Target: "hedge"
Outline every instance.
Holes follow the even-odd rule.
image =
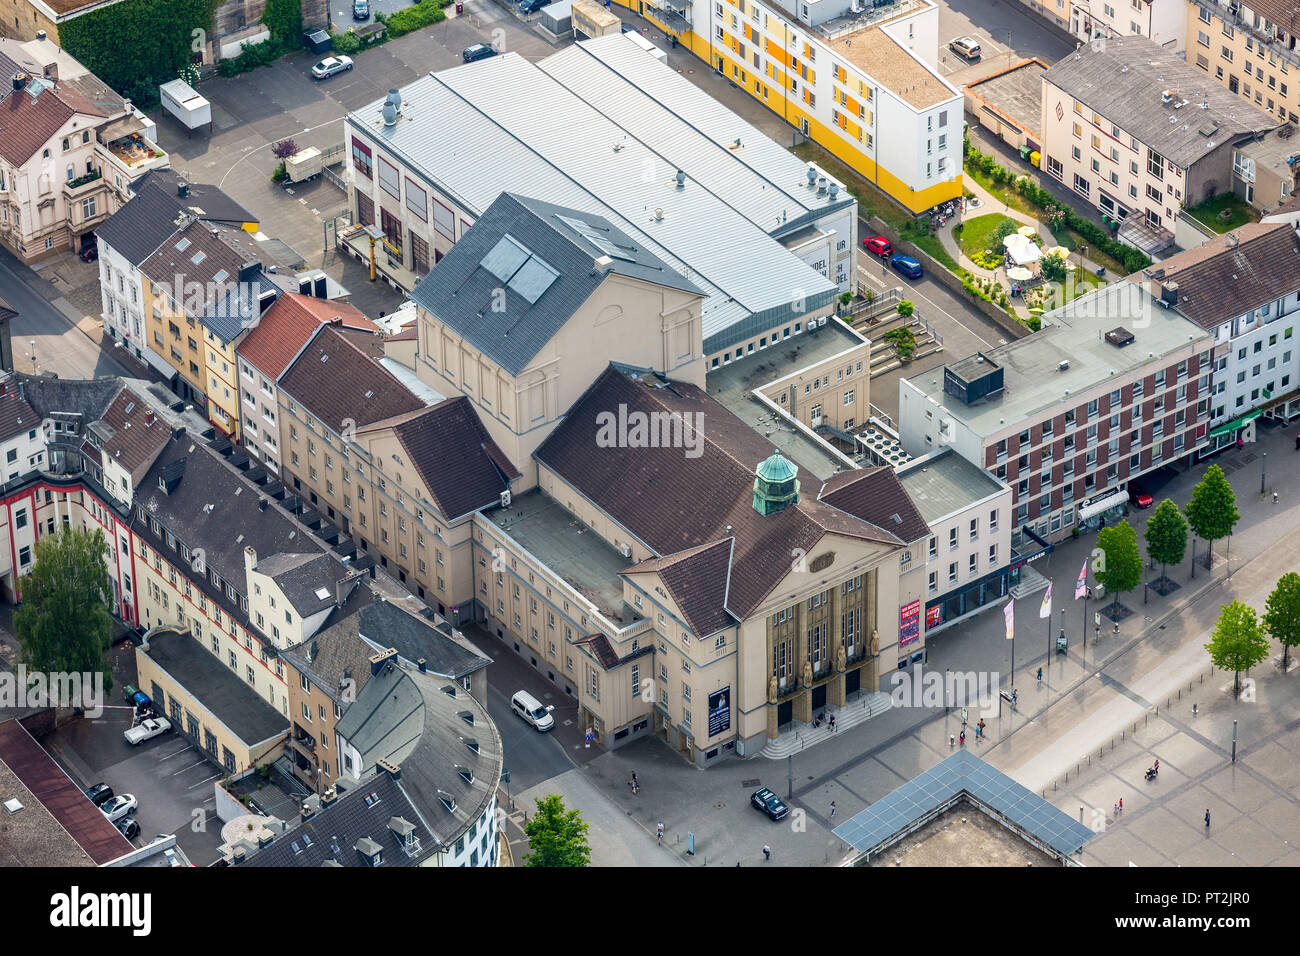
[[[392,14],[376,13],[374,19],[385,24],[389,36],[394,38],[445,20],[446,16],[443,10],[444,0],[419,0],[421,1]]]
[[[1000,165],[990,156],[979,151],[965,140],[965,163],[977,169],[998,185],[1014,184],[1016,191],[1045,213],[1057,208],[1063,212],[1061,224],[1076,232],[1096,248],[1122,263],[1129,273],[1151,266],[1151,259],[1139,250],[1113,238],[1102,227],[1088,219],[1079,216],[1058,200],[1047,190],[1040,187],[1027,176],[1017,174]]]
[[[125,0],[120,3],[87,12],[60,25],[59,38],[64,49],[109,86],[143,111],[159,103],[158,85],[175,78],[196,53],[200,53],[209,34],[218,0]],[[129,56],[124,52],[124,44],[129,44]]]
[[[270,63],[286,52],[273,38],[259,43],[244,46],[238,56],[221,60],[217,65],[217,72],[224,77],[231,77]]]
[[[298,49],[302,44],[302,23],[301,0],[268,0],[260,21],[270,29],[272,42],[277,43],[282,52]]]

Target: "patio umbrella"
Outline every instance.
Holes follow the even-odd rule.
[[[1041,252],[1037,246],[1026,240],[1021,243],[1009,247],[1008,252],[1015,264],[1020,266],[1039,261],[1042,257]]]
[[[1028,238],[1017,233],[1013,233],[1005,237],[1003,241],[1004,246],[1009,250],[1018,246],[1026,244],[1030,244]]]
[[[1007,270],[1007,277],[1013,281],[1022,282],[1027,281],[1032,277],[1032,273],[1028,269],[1021,266],[1017,266]]]
[[[1020,226],[1016,233],[1024,237],[1029,238],[1036,234],[1036,229],[1032,226],[1028,225]]]
[[[1066,247],[1057,245],[1043,250],[1043,255],[1047,257],[1053,257],[1063,259],[1067,258],[1069,251]]]

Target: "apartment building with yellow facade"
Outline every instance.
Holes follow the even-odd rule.
[[[615,0],[648,18],[683,46],[878,187],[907,210],[915,214],[961,195],[961,94],[938,73],[938,5],[925,0],[900,0],[879,6],[854,0],[768,0]]]
[[[1300,51],[1296,48],[1300,33],[1300,6],[1290,0],[1256,0],[1218,3],[1213,0],[1189,0],[1186,4],[1186,61],[1213,78],[1216,83],[1277,118],[1295,123],[1300,112]]]

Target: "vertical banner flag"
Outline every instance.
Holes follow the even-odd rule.
[[[1004,613],[1006,625],[1006,640],[1012,640],[1014,636],[1014,597],[1008,603],[1004,609]]]
[[[1040,619],[1045,619],[1050,618],[1051,613],[1052,584],[1050,580],[1040,608]]]
[[[1086,580],[1088,564],[1088,560],[1085,558],[1076,586],[1074,596],[1075,600],[1086,596],[1087,592]]]

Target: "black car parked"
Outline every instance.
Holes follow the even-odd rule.
[[[100,782],[85,790],[84,793],[97,808],[114,797],[114,791],[106,783]]]

